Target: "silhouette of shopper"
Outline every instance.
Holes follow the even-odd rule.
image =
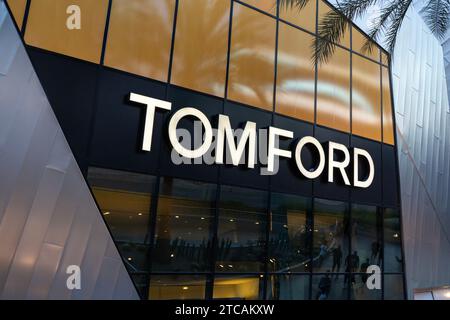
[[[341,263],[342,257],[342,252],[340,244],[338,247],[333,250],[333,261],[332,272],[339,272],[340,270]],[[336,275],[336,280],[338,277],[338,275]]]

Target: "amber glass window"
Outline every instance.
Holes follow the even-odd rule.
[[[356,28],[354,26],[352,29],[352,50],[368,57],[378,62],[380,61],[380,51],[379,47],[375,44],[373,44],[370,51],[368,49],[364,49],[364,45],[367,41],[368,37]]]
[[[265,279],[262,275],[260,276],[234,275],[232,276],[216,276],[214,280],[213,297],[215,299],[225,299],[248,300],[254,300],[263,298],[263,283]]]
[[[240,102],[272,111],[273,107],[274,60],[275,54],[276,20],[254,10],[235,3],[234,8],[232,31],[229,68],[229,77],[228,98]]]
[[[383,93],[382,91],[383,97],[383,141],[388,144],[395,144],[394,135],[393,114],[392,110],[391,95],[389,75],[389,71],[387,67],[382,67],[382,87]]]
[[[132,73],[162,81],[167,81],[168,68],[172,35],[175,0],[114,0],[112,4],[108,36],[107,44],[105,54],[105,65]]]
[[[314,200],[314,213],[313,244],[313,272],[346,272],[350,271],[345,262],[349,254],[349,232],[348,205],[342,202],[320,199]]]
[[[310,208],[310,203],[309,199],[303,197],[292,195],[273,193],[271,199],[269,251],[268,272],[304,272],[310,270],[309,266],[310,264],[309,258],[310,252],[310,227],[308,227],[307,213]]]
[[[101,54],[106,18],[108,4],[108,0],[32,0],[27,25],[27,29],[25,37],[26,43],[33,46],[85,60],[95,63],[99,63]],[[65,12],[70,5],[78,5],[81,11],[81,29],[77,29],[69,30],[66,25],[66,21],[70,15]]]
[[[25,11],[27,0],[7,0],[6,2],[8,3],[9,7],[11,10],[15,20],[19,28],[21,29]]]
[[[328,62],[319,65],[318,69],[317,92],[317,123],[321,125],[329,127],[346,132],[350,132],[350,53],[343,49],[337,47],[334,54],[330,58]]]
[[[284,20],[290,23],[294,24],[307,30],[314,33],[316,28],[316,0],[309,0],[305,6],[301,10],[296,4],[290,5],[284,5],[285,2],[282,2],[279,11],[279,17]]]
[[[190,299],[205,299],[205,293],[206,281],[205,276],[197,275],[151,275],[150,285],[149,300],[170,300],[177,299],[175,300],[183,299],[181,300]]]
[[[252,6],[259,9],[269,13],[275,16],[276,12],[277,0],[243,0],[241,1]]]
[[[382,63],[383,64],[388,66],[389,64],[389,59],[388,54],[382,51],[381,57]]]
[[[380,65],[354,54],[352,56],[352,126],[353,134],[379,141],[381,141],[381,98]]]
[[[227,53],[230,8],[230,1],[216,0],[203,2],[200,6],[197,0],[184,0],[179,2],[172,72],[172,83],[195,90],[223,97],[224,93],[226,75]]]
[[[311,49],[309,44],[313,42],[313,37],[306,33],[284,23],[280,23],[279,28],[277,70],[276,103],[275,112],[311,122],[314,122],[314,98],[315,76],[314,65],[311,61]]]
[[[216,272],[258,272],[263,271],[265,258],[267,207],[267,192],[263,191],[226,186],[222,186],[221,189],[219,207],[219,223],[217,236],[218,242],[216,268]]]
[[[210,241],[210,226],[214,210],[214,202],[216,194],[216,186],[208,184],[166,177],[161,180],[159,192],[156,227],[155,244],[152,254],[152,271],[178,271],[197,272],[204,271],[208,268]]]
[[[146,251],[149,245],[149,227],[150,217],[149,212],[156,178],[151,176],[120,171],[96,168],[90,168],[88,174],[88,180],[92,189],[94,196],[107,223],[121,254],[125,261],[128,268],[131,272],[138,271],[146,269]]]
[[[319,29],[322,22],[323,18],[330,10],[334,10],[327,4],[323,1],[319,0],[319,6],[318,19]],[[346,31],[338,44],[339,44],[347,48],[350,48],[350,30],[349,27]]]

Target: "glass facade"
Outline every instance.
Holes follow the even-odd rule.
[[[277,7],[276,1],[211,1],[199,6],[197,0],[126,0],[102,1],[72,1],[87,9],[86,30],[59,42],[54,40],[66,34],[55,26],[66,21],[58,13],[47,10],[56,0],[32,0],[25,37],[27,45],[88,61],[83,67],[95,67],[98,84],[92,94],[95,108],[89,121],[92,132],[82,146],[91,146],[83,157],[82,167],[94,196],[141,297],[148,299],[399,299],[404,295],[400,207],[397,192],[393,111],[390,92],[388,56],[384,51],[374,56],[356,50],[357,37],[350,43],[350,35],[360,31],[351,27],[327,64],[317,65],[312,62],[310,47],[316,36],[317,24],[330,7],[323,1],[311,1],[300,11],[295,7]],[[291,166],[281,163],[279,174],[268,177],[242,167],[172,164],[165,135],[167,115],[156,112],[152,153],[142,153],[138,147],[142,110],[122,101],[131,90],[147,93],[153,97],[173,102],[174,109],[189,105],[198,106],[211,119],[219,113],[227,114],[237,123],[254,120],[259,128],[275,125],[295,131],[296,136],[311,135],[322,141],[337,141],[349,147],[366,147],[373,156],[377,170],[373,186],[362,191],[337,183],[332,185],[320,177],[313,182],[296,177]],[[368,290],[363,284],[366,279],[367,263],[381,265],[382,290]]]

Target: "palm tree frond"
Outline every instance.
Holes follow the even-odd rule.
[[[302,9],[308,4],[310,0],[280,0],[280,8],[284,8],[289,9],[296,8],[300,11]]]
[[[450,11],[450,0],[429,0],[422,13],[422,16],[425,22],[430,29],[433,34],[439,39],[443,38],[447,30],[448,26]]]
[[[407,11],[412,3],[412,0],[397,0],[397,5],[392,15],[391,20],[390,26],[387,28],[385,42],[388,48],[389,53],[392,54],[394,50],[396,40],[398,32],[400,28]]]

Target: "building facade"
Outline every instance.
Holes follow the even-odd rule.
[[[126,268],[142,299],[316,299],[321,297],[321,284],[324,278],[332,279],[326,299],[404,299],[406,295],[402,241],[401,202],[389,55],[377,44],[370,53],[361,49],[366,36],[352,24],[328,63],[318,64],[312,58],[311,48],[321,16],[333,8],[324,2],[312,0],[301,10],[280,5],[273,0],[261,1],[116,0],[82,1],[22,0],[8,2],[34,68],[70,147]],[[188,149],[199,147],[187,137],[207,133],[205,123],[218,128],[219,115],[227,116],[233,129],[244,129],[250,120],[257,130],[258,161],[252,169],[245,163],[238,165],[217,163],[217,149],[209,153],[216,161],[180,158],[173,153],[169,127],[175,114],[188,106],[205,116],[204,128],[186,118],[178,121],[180,140]],[[322,175],[310,179],[300,173],[293,151],[303,137],[314,137],[328,153],[323,161],[341,163],[353,159],[342,170],[326,165]],[[292,158],[280,157],[275,174],[263,174],[268,161],[265,134],[278,127],[293,134],[279,140],[278,149],[292,150]],[[171,110],[156,109],[152,122],[151,148],[144,148],[149,106],[131,101],[132,93],[170,103]],[[316,172],[321,162],[320,148],[303,148],[299,155],[306,171]],[[368,265],[378,265],[381,270],[381,289],[369,290],[363,283]],[[357,161],[354,150],[364,150],[372,161]],[[81,17],[80,30],[69,26],[78,13]],[[369,187],[359,187],[353,182],[371,179]],[[337,143],[346,149],[333,148]]]

